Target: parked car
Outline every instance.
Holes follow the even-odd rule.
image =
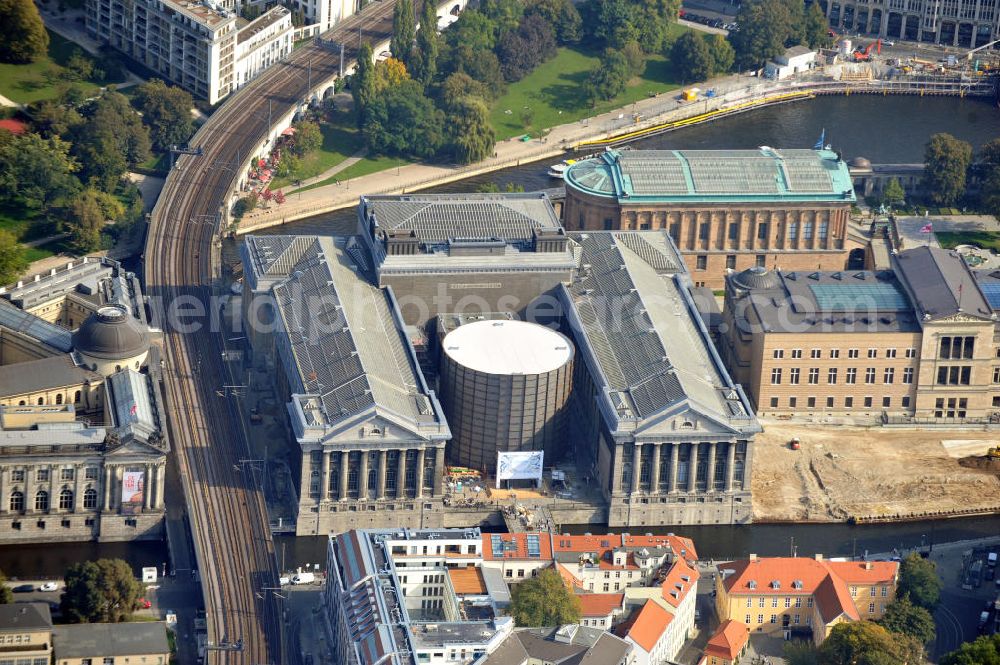
[[[44,592],[53,592],[59,589],[59,582],[46,582],[39,586],[38,590]]]
[[[151,602],[144,598],[140,598],[137,603],[139,609],[151,609]]]
[[[30,584],[24,584],[13,587],[12,591],[15,593],[26,593],[34,591],[34,586]]]
[[[291,582],[293,585],[297,585],[310,584],[314,583],[316,578],[314,573],[307,572],[299,573],[292,577]]]

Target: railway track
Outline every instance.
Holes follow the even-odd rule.
[[[244,160],[266,138],[272,117],[280,117],[309,97],[308,83],[327,80],[340,70],[340,48],[312,44],[298,49],[227,100],[199,130],[190,143],[203,148],[200,156],[182,156],[168,177],[151,216],[144,256],[146,291],[158,308],[164,331],[164,378],[168,425],[187,502],[206,611],[210,663],[257,665],[298,662],[282,648],[282,613],[276,564],[264,498],[251,466],[240,462],[251,457],[242,417],[234,400],[215,392],[230,381],[222,359],[225,341],[210,325],[218,287],[215,244],[220,237],[220,211],[237,180]],[[377,0],[359,13],[344,20],[322,39],[344,44],[344,64],[352,63],[362,40],[374,44],[389,37],[394,0]],[[202,309],[196,329],[184,330],[167,317],[182,302]]]

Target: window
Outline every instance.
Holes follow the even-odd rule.
[[[850,384],[855,384],[857,376],[857,368],[848,368],[846,371],[845,383]]]
[[[11,471],[11,481],[16,483],[19,482],[24,482],[25,477],[25,473],[24,469],[15,469]]]
[[[916,349],[911,347],[912,348],[907,348],[905,352],[905,357],[909,359],[915,358],[916,356]]]
[[[813,237],[813,232],[814,226],[812,221],[803,221],[803,240],[811,240]]]
[[[745,623],[749,625],[751,622],[752,617],[750,616],[752,615],[748,614],[747,613]]]
[[[871,602],[873,603],[869,603],[868,610],[868,614],[873,614],[875,611],[875,603]]]
[[[799,368],[790,368],[790,373],[789,380],[790,384],[796,385],[799,384],[800,370]]]
[[[778,606],[778,598],[773,596],[771,606],[773,608],[777,608]]]
[[[791,598],[787,596],[784,600],[784,607],[786,608],[790,608],[791,604]]]
[[[796,597],[794,606],[797,608],[801,608],[802,604],[802,598],[800,597]]]
[[[97,509],[97,491],[93,488],[88,488],[84,491],[83,506],[86,509]]]
[[[886,358],[896,358],[897,356],[897,351],[895,348],[891,348],[886,350]]]
[[[704,222],[699,225],[699,240],[708,240],[710,233],[710,224]]]
[[[20,491],[13,491],[10,496],[9,507],[12,512],[22,512],[25,507],[25,503],[24,494]]]
[[[59,497],[59,510],[69,510],[73,508],[73,491],[67,488],[63,488],[60,492]]]
[[[846,397],[845,398],[845,408],[852,408],[853,406],[853,398],[854,397],[848,396]]]
[[[757,238],[760,240],[766,240],[768,237],[768,233],[769,229],[767,223],[760,223],[757,227]]]
[[[782,368],[773,368],[771,372],[771,384],[776,385],[781,384],[782,372]]]
[[[44,490],[39,490],[35,496],[35,510],[40,511],[47,511],[49,508],[49,494]]]
[[[697,255],[696,258],[696,270],[707,270],[707,256],[703,255]]]
[[[870,589],[870,596],[875,598],[877,591],[876,587],[872,586]]]
[[[790,397],[789,400],[789,407],[794,409],[797,405],[797,398],[795,397]]]
[[[784,357],[784,353],[783,349],[775,349],[773,352],[773,358],[776,359],[781,359]]]
[[[746,608],[751,608],[753,605],[753,601],[752,597],[747,597],[746,604]]]
[[[814,598],[811,597],[807,598],[807,606],[808,608],[812,608],[813,606],[813,599]]]
[[[834,385],[837,384],[837,379],[838,369],[834,367],[828,370],[828,384]]]
[[[605,218],[603,222],[604,230],[612,230],[613,228],[613,222],[612,218]]]
[[[894,384],[894,368],[890,367],[885,369],[884,374],[884,384]]]
[[[807,400],[807,407],[810,408],[815,408],[816,404],[816,398],[814,397],[808,397]]]
[[[819,378],[819,368],[809,368],[808,383],[813,385],[818,384]]]
[[[763,608],[765,607],[765,597],[761,596],[759,599],[758,607]]]
[[[903,372],[902,381],[903,384],[912,384],[913,380],[914,368],[904,368]]]
[[[48,482],[50,477],[49,469],[37,469],[36,472],[36,481],[41,482]]]
[[[826,407],[829,408],[833,408],[835,405],[834,397],[831,396],[826,398]]]
[[[870,396],[866,396],[864,399],[864,407],[869,408],[871,408],[873,404],[873,398]]]
[[[811,351],[811,355],[810,357],[814,359],[819,359],[821,356],[821,350],[819,349],[812,349]]]
[[[872,348],[868,348],[868,358],[876,358],[877,356],[877,349]]]
[[[971,373],[971,366],[946,366],[938,366],[937,379],[937,385],[970,385]]]
[[[821,221],[819,223],[817,236],[820,241],[824,241],[828,238],[829,226],[829,221]]]
[[[882,404],[883,408],[889,408],[891,405],[891,397],[889,396],[884,396],[883,399]]]
[[[881,596],[883,597],[887,597],[888,587],[886,586],[882,586],[881,589]]]
[[[734,222],[730,222],[728,226],[728,239],[732,241],[737,241],[739,237],[739,224]]]
[[[74,468],[64,468],[60,470],[60,479],[63,481],[72,481],[74,478]]]
[[[802,357],[802,349],[793,349],[791,352],[791,357],[794,359],[801,359]]]
[[[762,614],[758,614],[757,621],[758,624],[763,624],[764,620],[764,615]]]
[[[875,368],[867,368],[865,375],[865,384],[874,384],[875,382],[876,371]]]
[[[771,614],[770,617],[770,623],[774,624],[775,622],[776,624],[776,616],[775,614]]]
[[[788,229],[788,239],[791,241],[796,241],[798,237],[798,222],[789,222]]]
[[[761,268],[765,267],[766,261],[766,256],[762,254],[755,255],[755,263],[756,267],[761,267]]]
[[[972,359],[974,355],[975,336],[960,336],[950,337],[946,336],[941,338],[939,346],[939,352],[938,357],[942,359]]]
[[[849,349],[848,354],[848,358],[855,359],[859,357],[859,350],[857,349]]]
[[[910,397],[908,396],[903,396],[901,399],[901,407],[904,408],[908,408],[910,405]]]
[[[735,270],[736,266],[736,255],[726,255],[726,268],[731,270]]]
[[[778,406],[778,399],[777,397],[774,397],[770,398],[770,407],[773,408],[777,408]]]
[[[793,617],[793,624],[796,625],[800,624],[800,614],[795,614]]]
[[[835,359],[840,357],[840,353],[839,349],[831,349],[829,352],[829,356],[831,359]]]
[[[1000,367],[993,367],[992,383],[996,384],[1000,383]]]

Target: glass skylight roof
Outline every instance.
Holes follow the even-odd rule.
[[[896,311],[909,309],[910,305],[906,297],[896,285],[888,283],[868,284],[838,284],[809,285],[817,302],[818,308],[823,311]]]

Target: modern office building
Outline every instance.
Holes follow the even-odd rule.
[[[715,582],[717,614],[721,622],[732,621],[742,624],[752,631],[782,636],[787,639],[792,635],[806,636],[819,646],[834,627],[840,623],[863,620],[874,621],[883,616],[886,606],[894,600],[900,563],[888,561],[829,561],[817,554],[815,558],[785,557],[760,558],[752,553],[748,559],[717,564]]]
[[[750,472],[753,436],[761,430],[743,390],[733,382],[717,354],[691,296],[691,284],[683,262],[666,231],[652,232],[602,232],[570,234],[579,247],[581,269],[575,283],[560,288],[566,325],[579,351],[574,367],[574,398],[570,415],[577,466],[590,465],[609,505],[609,525],[745,523],[751,520]]]
[[[567,230],[666,230],[680,251],[696,285],[721,288],[727,270],[739,271],[755,266],[793,270],[843,269],[848,253],[847,222],[855,196],[848,168],[837,153],[827,150],[777,149],[762,146],[759,150],[609,150],[596,157],[577,162],[565,171],[566,193],[563,221]]]
[[[301,454],[297,534],[313,535],[359,527],[420,524],[422,512],[441,508],[446,443],[451,436],[434,391],[427,386],[407,337],[392,290],[376,288],[359,268],[365,252],[354,238],[303,236],[249,236],[241,246],[245,272],[243,317],[256,361],[274,369],[280,395],[286,400],[291,426]]]
[[[87,0],[85,4],[87,32],[92,38],[109,45],[210,104],[215,104],[292,50],[291,12],[283,7],[272,8],[248,24],[237,16],[234,2],[215,3],[205,0]]]
[[[168,449],[163,422],[163,405],[158,389],[159,355],[150,346],[150,333],[145,321],[143,298],[136,279],[112,261],[85,260],[0,290],[0,544],[89,540],[111,541],[162,537],[166,453]]]
[[[936,2],[932,0],[920,0],[905,2],[898,0],[875,0],[871,2],[864,0],[828,0],[821,3],[833,28],[839,32],[856,32],[886,39],[918,41],[972,49],[1000,38],[1000,7],[995,0],[959,0],[955,2]]]
[[[957,252],[930,247],[919,247],[894,254],[889,271],[779,272],[755,268],[727,277],[721,352],[735,379],[745,387],[760,414],[774,416],[845,416],[920,422],[991,422],[1000,411],[1000,366],[997,362],[996,332],[1000,305],[1000,274],[971,270]]]

